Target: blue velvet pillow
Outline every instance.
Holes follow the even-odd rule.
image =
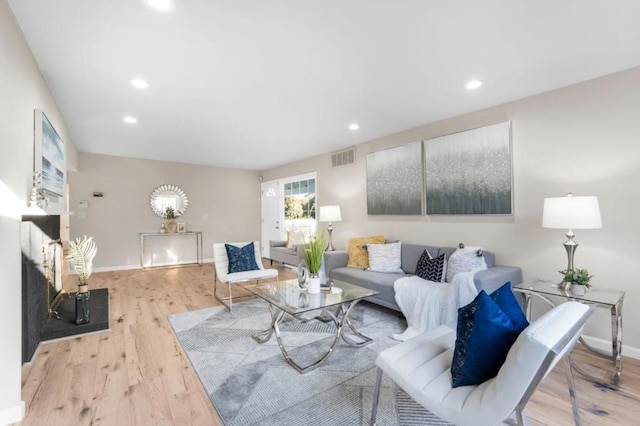
[[[508,317],[517,325],[523,329],[529,325],[525,315],[522,310],[511,289],[511,282],[506,282],[505,284],[491,294],[490,296]]]
[[[496,376],[500,368],[503,364],[510,349],[520,333],[524,328],[513,322],[490,296],[483,290],[470,304],[458,310],[457,336],[451,369],[453,387],[472,385],[478,385]]]
[[[229,262],[228,267],[228,273],[234,273],[254,270],[258,270],[259,268],[256,262],[254,243],[252,242],[241,248],[233,245],[225,244],[225,248],[227,253],[227,257]]]

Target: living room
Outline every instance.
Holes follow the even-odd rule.
[[[82,200],[88,202],[86,217],[70,216],[70,237],[93,236],[100,247],[95,262],[97,272],[137,270],[139,263],[138,233],[159,229],[160,221],[149,209],[149,193],[159,184],[170,183],[182,187],[189,196],[189,209],[183,218],[189,229],[203,232],[204,259],[211,261],[213,242],[258,240],[261,232],[260,183],[316,172],[318,205],[340,205],[343,221],[334,224],[333,242],[337,249],[345,249],[349,238],[382,234],[389,240],[449,247],[462,242],[494,251],[500,264],[520,266],[525,280],[536,278],[559,280],[558,271],[567,266],[563,245],[565,231],[541,228],[543,199],[568,194],[598,196],[603,229],[576,231],[580,247],[576,254],[576,266],[587,268],[595,276],[593,283],[597,288],[626,291],[623,356],[640,359],[640,315],[634,308],[640,296],[634,281],[638,262],[634,249],[640,230],[634,221],[640,206],[640,197],[632,185],[640,180],[640,150],[637,143],[640,109],[640,58],[630,55],[625,66],[610,70],[604,65],[597,76],[569,81],[559,88],[483,108],[465,107],[465,112],[409,128],[403,127],[382,136],[359,142],[347,133],[344,147],[355,146],[356,157],[354,165],[332,168],[330,149],[313,156],[270,167],[244,168],[202,165],[76,151],[70,130],[73,125],[59,100],[55,98],[12,12],[10,4],[4,0],[0,6],[0,70],[2,137],[0,141],[6,154],[0,158],[0,183],[23,207],[28,205],[33,167],[33,109],[43,109],[66,144],[69,175],[69,207],[74,211]],[[366,186],[366,158],[368,153],[510,120],[513,174],[513,215],[496,216],[371,216],[367,214]],[[0,214],[0,231],[3,242],[0,259],[5,278],[3,288],[7,303],[0,316],[7,327],[3,327],[0,352],[0,375],[4,385],[0,390],[0,424],[14,422],[22,407],[19,317],[21,308],[19,215],[14,212]],[[607,349],[610,344],[610,322],[606,312],[596,311],[585,333],[592,344]],[[93,192],[101,192],[103,197],[94,197]],[[622,410],[634,410],[622,404]],[[605,62],[607,58],[589,60]]]

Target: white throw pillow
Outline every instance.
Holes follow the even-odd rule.
[[[448,260],[447,265],[446,282],[451,283],[455,275],[462,272],[475,272],[481,270],[487,269],[486,262],[482,253],[482,247],[465,247],[456,249],[451,255]]]
[[[401,266],[401,242],[394,242],[396,243],[382,244],[367,244],[367,248],[369,261],[369,270],[378,272],[393,273],[403,273]]]
[[[301,231],[291,231],[289,235],[289,239],[287,243],[286,247],[290,249],[296,249],[296,246],[300,244],[304,244],[305,243],[304,236]]]

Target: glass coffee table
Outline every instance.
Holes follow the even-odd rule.
[[[297,280],[288,280],[275,283],[269,282],[245,288],[267,302],[272,317],[270,327],[252,337],[259,343],[264,343],[270,340],[275,332],[278,345],[286,361],[298,372],[305,373],[313,370],[329,358],[341,337],[349,346],[360,347],[369,344],[372,339],[358,332],[349,318],[349,314],[357,303],[364,298],[378,294],[378,292],[336,280],[332,282],[331,292],[323,292],[319,294],[310,294],[299,287]],[[327,352],[320,354],[317,360],[306,366],[301,366],[293,360],[287,351],[283,343],[279,325],[286,314],[302,322],[317,320],[328,322],[333,322],[335,326],[335,336],[331,345]]]

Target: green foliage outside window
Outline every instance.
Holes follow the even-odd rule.
[[[290,220],[293,219],[315,219],[316,215],[316,210],[315,195],[308,197],[285,196],[285,218]]]

